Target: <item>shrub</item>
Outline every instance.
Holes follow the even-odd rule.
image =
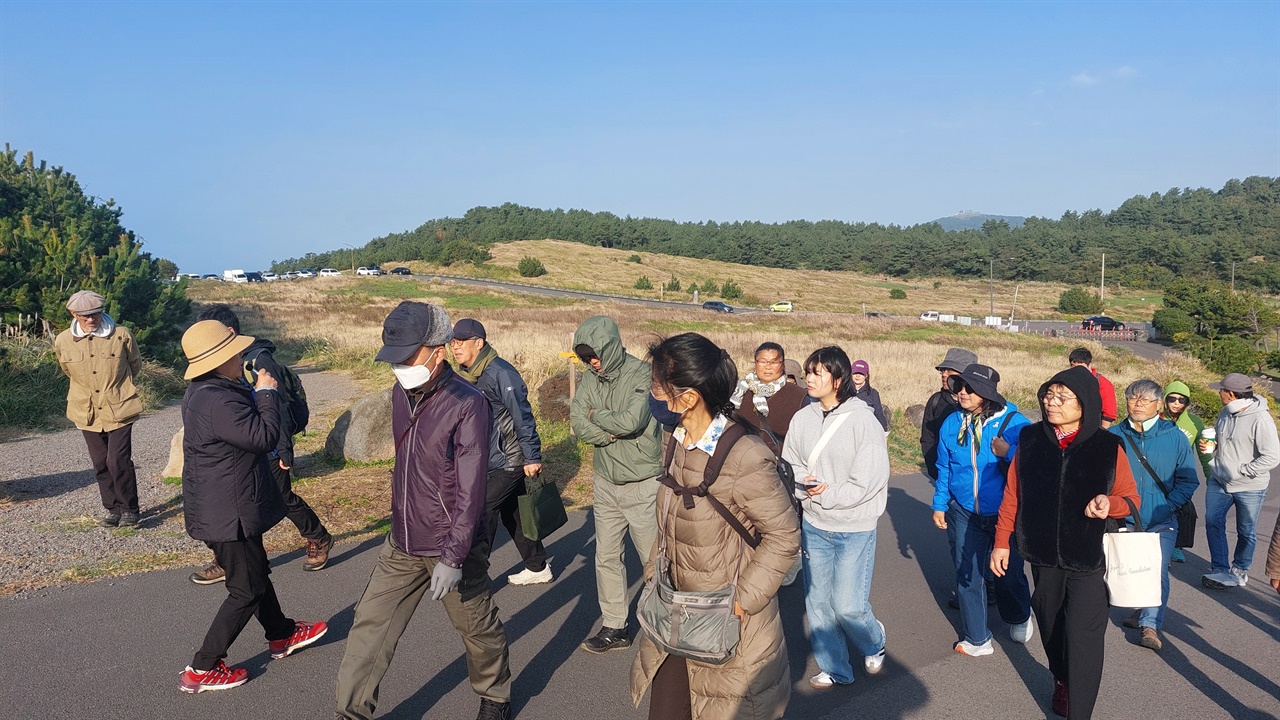
[[[890,290],[889,295],[891,299],[900,300],[907,298],[907,293],[903,289],[899,288],[894,288]]]
[[[536,258],[529,256],[525,256],[519,261],[518,268],[519,274],[523,277],[537,277],[547,274],[547,270],[541,261]]]
[[[633,286],[635,289],[642,290],[652,290],[653,286],[651,280],[645,275],[641,275],[636,281]]]
[[[681,284],[678,278],[673,277],[665,286],[666,291],[679,291],[681,288]]]
[[[691,296],[696,293],[700,291],[699,285],[695,282],[686,287],[686,292]]]
[[[1218,338],[1212,345],[1212,351],[1207,360],[1207,367],[1215,372],[1224,373],[1238,372],[1247,374],[1254,371],[1259,361],[1259,353],[1244,339],[1233,336]]]
[[[733,300],[741,298],[743,295],[741,288],[731,280],[726,280],[720,290],[721,297],[727,300]]]
[[[639,264],[642,263],[642,258],[637,254],[631,254],[627,259],[627,261]]]
[[[701,291],[704,296],[710,296],[720,294],[720,287],[714,280],[705,280],[701,286]]]
[[[1167,308],[1162,308],[1153,313],[1152,324],[1156,331],[1162,335],[1172,338],[1185,333],[1193,333],[1195,329],[1195,321],[1191,316],[1181,309]]]
[[[1087,315],[1103,311],[1103,306],[1098,296],[1082,288],[1073,287],[1061,293],[1057,309],[1064,314],[1074,314]]]

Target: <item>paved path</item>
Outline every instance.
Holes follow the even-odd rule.
[[[276,558],[274,579],[286,611],[304,619],[329,618],[333,628],[320,644],[285,660],[269,661],[259,628],[252,622],[228,658],[250,668],[253,680],[238,690],[189,696],[177,692],[177,676],[198,644],[224,592],[221,586],[202,588],[186,582],[186,570],[156,572],[85,585],[49,589],[0,600],[0,637],[5,638],[0,703],[15,718],[171,719],[331,718],[333,686],[356,601],[375,559],[378,541],[337,547],[330,569],[304,574],[294,553]],[[889,658],[883,674],[823,693],[811,690],[804,679],[817,670],[808,656],[800,588],[784,588],[780,594],[795,689],[787,717],[811,720],[853,718],[1047,718],[1051,681],[1038,638],[1026,647],[1011,642],[996,619],[997,653],[987,658],[966,658],[951,651],[958,614],[945,606],[952,577],[943,533],[931,527],[928,504],[931,489],[921,475],[893,477],[886,516],[881,519],[872,602],[888,630]],[[1106,675],[1096,718],[1257,719],[1280,717],[1280,598],[1260,578],[1241,590],[1208,593],[1197,582],[1206,565],[1202,535],[1187,564],[1174,566],[1173,592],[1164,652],[1158,655],[1132,644],[1134,633],[1118,625],[1127,611],[1114,610],[1107,640]],[[496,550],[494,591],[510,636],[517,717],[528,719],[599,718],[642,720],[648,711],[631,707],[627,691],[632,649],[594,657],[576,649],[597,623],[589,511],[581,511],[549,543],[556,582],[547,586],[509,587],[502,576],[514,569],[516,553],[508,541]],[[478,705],[468,685],[460,647],[439,604],[425,600],[404,637],[381,693],[380,718],[472,718]],[[1268,500],[1260,525],[1268,537],[1280,503]],[[1265,541],[1254,565],[1260,571]]]

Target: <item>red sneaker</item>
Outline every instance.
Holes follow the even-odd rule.
[[[1068,717],[1068,688],[1066,683],[1054,679],[1054,689],[1052,697],[1052,709],[1055,714],[1061,717]]]
[[[270,655],[272,659],[281,659],[304,647],[308,646],[322,637],[327,631],[327,623],[323,621],[308,623],[297,621],[292,635],[288,638],[269,642]]]
[[[247,669],[237,667],[229,669],[221,659],[216,666],[210,670],[202,672],[196,671],[189,665],[180,675],[180,691],[187,693],[196,694],[200,692],[222,690],[234,688],[244,684],[250,678]]]

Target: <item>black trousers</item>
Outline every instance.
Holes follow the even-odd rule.
[[[669,655],[659,668],[651,682],[649,720],[692,720],[693,716],[686,658]]]
[[[229,648],[253,616],[263,627],[267,641],[281,640],[290,637],[294,630],[294,621],[283,614],[269,576],[270,572],[267,555],[260,535],[229,542],[206,542],[227,574],[225,582],[228,595],[221,605],[191,666],[195,670],[206,671],[214,667],[218,661],[226,657]]]
[[[297,528],[304,539],[318,541],[325,539],[330,535],[314,511],[305,500],[293,492],[291,486],[291,472],[281,467],[277,458],[269,458],[270,467],[277,486],[286,508],[286,516]]]
[[[1051,671],[1055,679],[1068,684],[1069,720],[1085,720],[1091,717],[1096,702],[1103,671],[1105,633],[1108,624],[1109,610],[1107,593],[1102,570],[1091,572],[1077,572],[1054,567],[1032,565],[1032,572],[1035,583],[1032,604]]]
[[[139,504],[135,467],[131,458],[132,448],[131,441],[132,423],[108,432],[82,431],[89,452],[104,508],[110,513],[139,513]]]
[[[526,493],[525,478],[523,468],[508,469],[491,470],[488,474],[487,505],[488,538],[490,550],[494,545],[499,522],[506,528],[528,569],[534,572],[539,572],[546,568],[546,551],[541,541],[529,540],[522,531],[519,513],[519,497]]]

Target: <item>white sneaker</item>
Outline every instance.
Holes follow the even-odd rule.
[[[887,636],[885,633],[885,628],[882,622],[877,621],[879,625],[883,635],[885,635],[885,644],[879,652],[873,655],[866,656],[864,660],[864,668],[869,675],[874,675],[880,672],[886,657]]]
[[[820,672],[809,679],[810,685],[816,689],[828,689],[836,685],[834,680],[827,672]]]
[[[1207,574],[1202,577],[1202,585],[1209,588],[1221,589],[1237,587],[1241,584],[1240,579],[1234,570]],[[1245,575],[1245,580],[1247,580],[1247,575]]]
[[[954,647],[956,652],[972,657],[992,655],[994,651],[991,639],[979,645],[975,645],[964,640],[959,641]]]
[[[1248,578],[1247,572],[1238,568],[1232,567],[1231,572],[1237,579],[1237,586],[1242,587],[1246,586]]]
[[[508,582],[513,585],[528,585],[552,582],[553,576],[549,563],[543,570],[536,572],[526,568],[519,572],[508,576]]]
[[[1024,622],[1010,627],[1010,637],[1016,642],[1024,644],[1030,641],[1034,635],[1034,626],[1030,617]]]

